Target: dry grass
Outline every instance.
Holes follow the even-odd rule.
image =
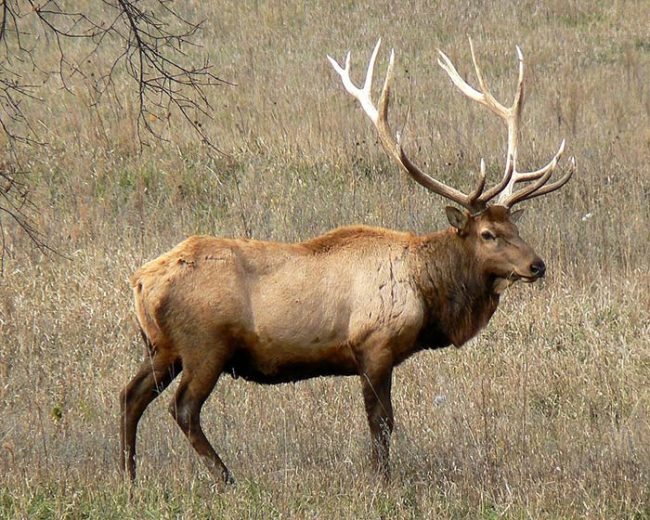
[[[231,158],[213,157],[178,123],[163,127],[172,140],[137,155],[129,102],[84,109],[82,86],[75,98],[50,83],[42,96],[50,101],[36,113],[50,145],[25,152],[37,190],[41,228],[65,258],[38,254],[18,231],[13,231],[0,292],[0,517],[39,518],[245,517],[260,518],[648,518],[650,514],[650,263],[650,87],[650,11],[644,1],[584,1],[516,2],[502,0],[493,4],[404,2],[394,6],[338,2],[280,3],[185,2],[185,8],[209,19],[203,44],[213,50],[219,74],[239,85],[214,91],[215,120],[203,122]],[[346,223],[360,222],[423,232],[444,226],[442,203],[399,175],[383,156],[367,123],[340,87],[323,56],[351,49],[358,77],[377,34],[398,51],[394,122],[406,125],[405,144],[420,164],[464,189],[483,155],[496,172],[502,163],[503,131],[490,117],[455,93],[434,61],[438,45],[469,73],[467,34],[474,36],[488,78],[501,98],[509,96],[514,84],[514,43],[523,45],[530,71],[521,159],[528,168],[546,161],[564,136],[580,167],[576,178],[557,195],[532,203],[523,231],[550,266],[550,278],[537,286],[514,287],[485,332],[464,349],[419,354],[396,371],[395,386],[394,483],[378,487],[366,469],[368,437],[357,380],[338,378],[265,388],[224,377],[205,408],[206,430],[240,482],[235,488],[218,495],[161,402],[156,400],[140,423],[140,480],[131,491],[118,475],[117,393],[133,374],[141,354],[126,279],[137,266],[195,232],[295,241]]]

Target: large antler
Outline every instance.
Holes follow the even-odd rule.
[[[379,108],[375,107],[371,98],[371,91],[375,60],[381,43],[379,39],[372,53],[366,74],[365,82],[362,88],[355,86],[350,77],[350,52],[346,55],[345,67],[341,67],[334,59],[328,56],[330,62],[337,73],[341,76],[344,87],[351,95],[359,101],[363,109],[376,127],[380,140],[385,149],[412,178],[427,189],[459,204],[474,213],[484,209],[488,199],[483,193],[486,175],[484,161],[481,162],[481,169],[478,183],[475,189],[469,194],[463,193],[429,176],[412,163],[403,150],[398,138],[394,137],[390,129],[387,118],[394,60],[394,49],[391,53],[388,68],[379,101]]]
[[[450,60],[442,51],[438,51],[440,55],[438,62],[447,73],[452,81],[465,96],[485,106],[491,111],[506,122],[508,134],[507,156],[505,172],[501,182],[486,192],[483,196],[487,201],[499,194],[498,204],[509,208],[519,202],[552,192],[562,187],[573,175],[575,168],[575,158],[570,159],[571,165],[566,174],[554,182],[547,184],[553,173],[564,151],[565,141],[561,142],[559,149],[555,155],[544,167],[532,172],[517,172],[518,137],[523,101],[524,60],[522,51],[517,45],[516,49],[519,63],[519,71],[517,88],[512,106],[506,107],[499,103],[489,91],[476,59],[471,39],[469,40],[472,59],[479,84],[480,90],[476,89],[463,80]],[[515,183],[534,181],[517,191],[513,193]]]

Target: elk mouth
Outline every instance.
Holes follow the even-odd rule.
[[[509,287],[518,281],[522,281],[525,283],[533,283],[538,280],[542,276],[534,275],[526,275],[520,274],[515,271],[511,271],[510,273],[504,276],[498,276],[494,277],[493,282],[493,290],[495,294],[501,294]]]
[[[512,283],[519,281],[526,283],[533,283],[540,279],[543,276],[537,275],[526,275],[520,274],[514,271],[506,279]]]

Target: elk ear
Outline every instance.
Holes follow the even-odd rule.
[[[516,224],[520,219],[524,211],[524,209],[519,209],[509,213],[509,220],[514,224]]]
[[[452,227],[453,227],[459,231],[462,231],[465,227],[468,221],[469,216],[464,212],[455,207],[451,206],[447,206],[445,209],[448,220]]]

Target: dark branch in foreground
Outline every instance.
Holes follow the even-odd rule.
[[[227,83],[214,74],[207,55],[198,55],[201,51],[194,42],[204,23],[189,20],[174,9],[171,0],[102,0],[94,4],[91,12],[76,11],[73,3],[56,0],[0,0],[0,140],[7,143],[6,155],[17,161],[16,146],[43,144],[33,122],[29,120],[24,109],[29,103],[44,101],[38,97],[38,90],[53,73],[59,77],[64,88],[68,89],[70,79],[76,76],[89,80],[95,93],[95,103],[100,102],[106,92],[114,89],[118,78],[128,78],[137,93],[137,130],[140,147],[146,145],[148,138],[165,139],[154,127],[153,122],[168,119],[175,113],[182,117],[206,145],[218,151],[205,131],[200,119],[210,118],[212,112],[207,93],[209,87]],[[40,248],[48,249],[25,209],[29,207],[29,191],[23,183],[17,188],[15,176],[5,169],[0,174],[0,182],[12,184],[8,191],[0,191],[0,245],[3,259],[6,249],[3,217],[14,220]],[[58,64],[55,71],[43,66],[39,54],[44,40],[58,55]],[[101,53],[107,57],[108,67],[96,77],[84,70],[90,58]],[[73,57],[68,44],[79,40],[89,41],[89,51],[86,55]]]
[[[42,234],[31,216],[35,209],[29,198],[29,191],[25,183],[21,178],[21,172],[14,171],[7,163],[0,163],[0,275],[3,271],[5,258],[7,252],[6,233],[3,217],[17,224],[39,250],[44,251],[54,251],[47,244]]]

